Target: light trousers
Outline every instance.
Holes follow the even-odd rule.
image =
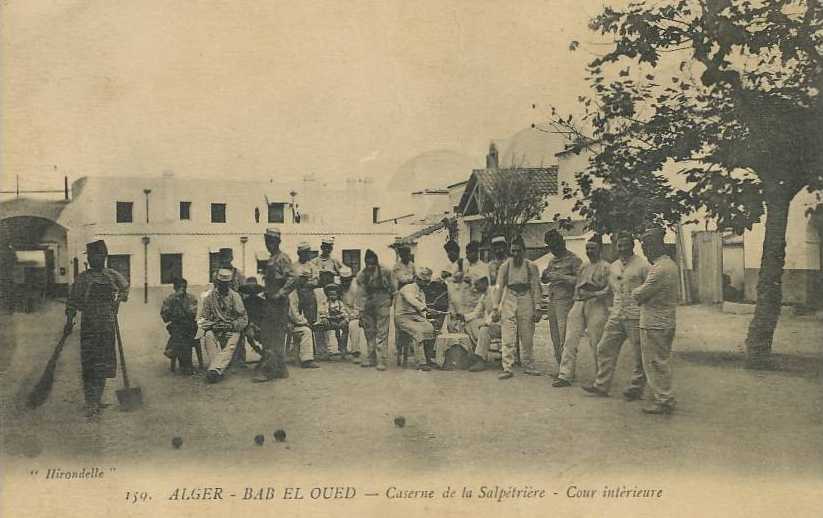
[[[226,333],[223,338],[226,344],[222,345],[220,337],[210,330],[205,333],[204,339],[206,351],[209,359],[208,370],[223,374],[224,370],[229,366],[240,338],[240,332],[234,332]]]
[[[574,303],[574,299],[568,299],[550,300],[547,306],[547,317],[550,335],[554,351],[554,355],[557,365],[560,365],[567,331],[568,315]]]
[[[490,344],[489,328],[485,324],[482,319],[476,319],[466,322],[465,331],[471,340],[474,354],[480,357],[484,360],[488,360],[488,355]]]
[[[292,328],[292,345],[298,348],[299,357],[301,362],[304,362],[314,360],[314,355],[313,332],[311,328],[304,326]]]
[[[509,290],[507,290],[501,309],[502,363],[504,372],[511,372],[514,363],[516,344],[519,337],[521,347],[520,351],[522,365],[527,368],[534,368],[533,349],[533,342],[535,326],[534,320],[535,308],[531,294],[527,292],[523,295],[517,295]]]
[[[584,334],[588,336],[594,360],[593,364],[597,369],[597,346],[600,341],[608,316],[608,308],[607,301],[601,297],[575,302],[569,313],[565,339],[558,377],[567,381],[572,381],[575,377],[579,343]]]
[[[646,379],[643,368],[642,354],[640,346],[640,337],[639,320],[633,319],[625,319],[609,318],[606,323],[603,334],[598,344],[597,349],[598,368],[594,385],[605,391],[609,391],[620,351],[624,342],[628,339],[631,344],[634,356],[634,367],[626,392],[642,392],[645,385]]]
[[[649,388],[651,389],[654,401],[658,404],[672,407],[676,404],[672,389],[672,370],[670,364],[673,338],[676,330],[672,329],[641,329],[641,347],[643,363]]]
[[[360,327],[360,319],[349,320],[348,339],[348,351],[351,353],[359,353],[365,356],[368,352],[366,340],[363,328]]]

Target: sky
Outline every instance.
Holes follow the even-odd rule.
[[[61,187],[63,174],[73,179],[86,175],[157,175],[170,170],[177,176],[244,178],[298,178],[306,173],[329,179],[368,175],[384,181],[405,161],[429,150],[450,149],[475,158],[480,166],[490,139],[503,138],[546,118],[551,103],[566,111],[576,109],[576,97],[586,91],[584,68],[597,37],[587,29],[587,20],[602,8],[602,0],[467,1],[223,2],[8,0],[1,7],[0,154],[3,189],[19,174],[24,185],[51,183]],[[569,41],[581,40],[583,49],[569,53]]]

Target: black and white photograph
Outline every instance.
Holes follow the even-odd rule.
[[[691,517],[820,516],[823,500],[823,5],[819,0],[421,0],[193,1],[3,0],[0,4],[0,517],[184,516]]]

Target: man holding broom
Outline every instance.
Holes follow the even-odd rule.
[[[105,266],[107,255],[107,247],[105,241],[99,240],[86,244],[88,269],[80,274],[73,285],[67,300],[66,315],[66,329],[70,329],[74,324],[74,319],[77,312],[82,312],[80,340],[81,344],[81,369],[87,417],[92,418],[98,416],[103,406],[101,402],[106,378],[116,377],[115,324],[119,303],[127,301],[129,285],[127,280],[118,272]]]

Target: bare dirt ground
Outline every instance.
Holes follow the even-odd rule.
[[[780,366],[777,371],[754,372],[743,369],[740,351],[749,317],[720,313],[715,307],[680,307],[674,367],[678,412],[666,417],[641,415],[641,402],[625,403],[619,393],[628,377],[631,355],[627,346],[622,353],[611,399],[587,397],[578,387],[554,389],[549,376],[533,377],[518,374],[510,381],[497,381],[495,372],[419,372],[392,367],[383,373],[344,362],[328,362],[314,370],[290,369],[291,378],[267,384],[251,384],[252,370],[231,371],[223,383],[208,386],[201,377],[172,374],[162,351],[166,336],[158,315],[159,301],[146,305],[136,299],[121,307],[121,321],[130,375],[143,389],[146,407],[133,413],[119,412],[114,393],[122,381],[109,379],[105,399],[112,405],[95,424],[83,418],[79,363],[79,331],[72,334],[60,360],[51,400],[34,411],[23,408],[22,400],[40,374],[64,325],[62,306],[53,302],[37,313],[0,316],[0,390],[4,462],[26,462],[35,459],[148,462],[157,467],[206,463],[248,466],[268,464],[301,469],[401,469],[412,474],[476,468],[510,470],[529,468],[555,474],[630,471],[637,474],[699,472],[709,475],[737,473],[823,477],[823,321],[809,317],[783,316],[774,346]],[[537,339],[539,366],[554,374],[554,361],[548,359],[547,323],[541,322]],[[591,356],[583,343],[578,370],[579,382],[588,382],[592,375]],[[271,446],[273,429],[285,429],[287,442]],[[253,441],[255,434],[265,434],[268,447],[260,448]],[[173,436],[183,437],[183,447],[176,451],[170,444]],[[394,425],[395,416],[404,416],[407,424],[402,430]]]

